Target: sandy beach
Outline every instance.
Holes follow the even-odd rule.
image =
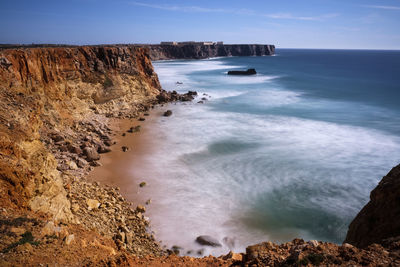
[[[100,160],[101,166],[96,167],[89,175],[88,179],[92,181],[96,181],[100,183],[119,187],[123,195],[131,202],[136,205],[140,204],[144,205],[147,200],[151,198],[149,194],[149,186],[146,182],[146,186],[140,187],[139,184],[146,181],[146,177],[139,176],[136,170],[141,169],[140,174],[144,172],[143,168],[144,162],[143,160],[144,156],[151,154],[155,147],[156,140],[153,140],[149,133],[157,127],[157,122],[167,109],[167,105],[154,108],[143,114],[139,118],[145,118],[145,122],[137,119],[113,119],[110,126],[114,133],[113,141],[117,142],[111,147],[112,151],[102,155]],[[131,133],[127,131],[132,127],[140,126],[140,131]],[[124,152],[122,147],[127,147],[128,150]],[[146,116],[144,114],[149,114]]]

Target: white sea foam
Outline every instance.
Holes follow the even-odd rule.
[[[281,116],[258,116],[245,114],[214,112],[206,105],[191,105],[182,107],[177,105],[174,110],[174,118],[160,122],[160,128],[154,139],[159,140],[157,152],[148,158],[148,165],[153,167],[145,176],[158,178],[150,182],[155,184],[153,202],[150,213],[159,238],[171,245],[175,244],[183,246],[189,250],[198,248],[193,242],[197,235],[206,234],[213,235],[221,239],[226,236],[237,238],[237,250],[242,250],[246,245],[268,239],[272,240],[285,241],[296,236],[307,238],[318,238],[305,229],[297,228],[281,229],[280,235],[244,225],[238,213],[243,215],[262,195],[282,191],[282,197],[287,198],[288,204],[299,209],[320,209],[339,216],[352,216],[364,203],[369,192],[386,170],[400,159],[400,147],[398,138],[376,131],[363,128]],[[308,200],[298,200],[299,195],[294,191],[284,191],[291,186],[304,184],[313,193]],[[349,190],[336,196],[336,191],[330,192],[332,186],[340,186]],[[228,248],[224,247],[218,250],[212,250],[214,254],[225,253]],[[355,195],[364,195],[364,199],[354,198]]]
[[[155,149],[151,155],[144,156],[142,168],[131,170],[134,177],[147,177],[149,193],[153,201],[148,210],[156,236],[169,246],[178,245],[188,250],[201,248],[193,242],[198,235],[211,235],[221,240],[226,236],[237,239],[235,251],[243,251],[247,245],[267,240],[286,241],[296,237],[308,239],[325,239],[328,235],[335,240],[342,240],[349,221],[366,202],[370,191],[384,174],[400,160],[400,138],[385,132],[368,128],[300,118],[294,113],[290,116],[276,115],[256,115],[245,110],[300,106],[304,107],[338,105],[333,102],[310,100],[303,94],[280,88],[272,82],[264,81],[255,89],[250,86],[251,82],[245,81],[238,89],[224,80],[210,76],[194,79],[188,74],[213,68],[217,71],[227,66],[217,60],[208,61],[168,63],[155,65],[162,83],[184,81],[182,87],[210,83],[203,91],[211,95],[211,100],[204,104],[170,105],[174,115],[167,119],[162,117],[154,130],[148,133]],[[229,251],[227,246],[205,251],[217,255]]]
[[[248,76],[233,75],[229,75],[225,74],[228,72],[223,72],[224,75],[220,76],[219,76],[217,81],[220,83],[227,84],[237,84],[241,85],[246,84],[256,84],[269,82],[275,79],[280,78],[280,76],[276,76],[270,75],[271,76],[259,74]]]

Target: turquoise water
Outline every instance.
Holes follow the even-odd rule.
[[[196,90],[201,94],[195,103],[171,105],[173,116],[159,119],[157,133],[152,134],[158,148],[147,158],[147,177],[157,177],[152,182],[157,193],[150,210],[153,226],[159,238],[169,245],[179,245],[189,249],[196,249],[195,236],[209,234],[221,240],[226,236],[235,240],[234,250],[241,251],[248,245],[267,240],[282,242],[298,237],[340,243],[344,240],[349,223],[368,201],[370,192],[387,172],[400,161],[400,51],[288,50],[278,49],[275,57],[237,57],[187,61],[165,61],[153,63],[164,89],[181,91]],[[228,70],[254,68],[259,72],[256,76],[226,76]],[[215,254],[222,253],[229,249],[225,245],[222,249],[206,251]],[[196,104],[203,97],[207,97],[205,104]]]

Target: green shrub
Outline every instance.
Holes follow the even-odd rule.
[[[107,76],[105,76],[105,81],[104,79],[103,85],[104,89],[108,88],[113,86],[113,81]]]

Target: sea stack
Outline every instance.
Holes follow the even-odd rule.
[[[256,70],[253,68],[249,69],[245,70],[247,71],[228,71],[228,75],[253,75],[257,74]]]

